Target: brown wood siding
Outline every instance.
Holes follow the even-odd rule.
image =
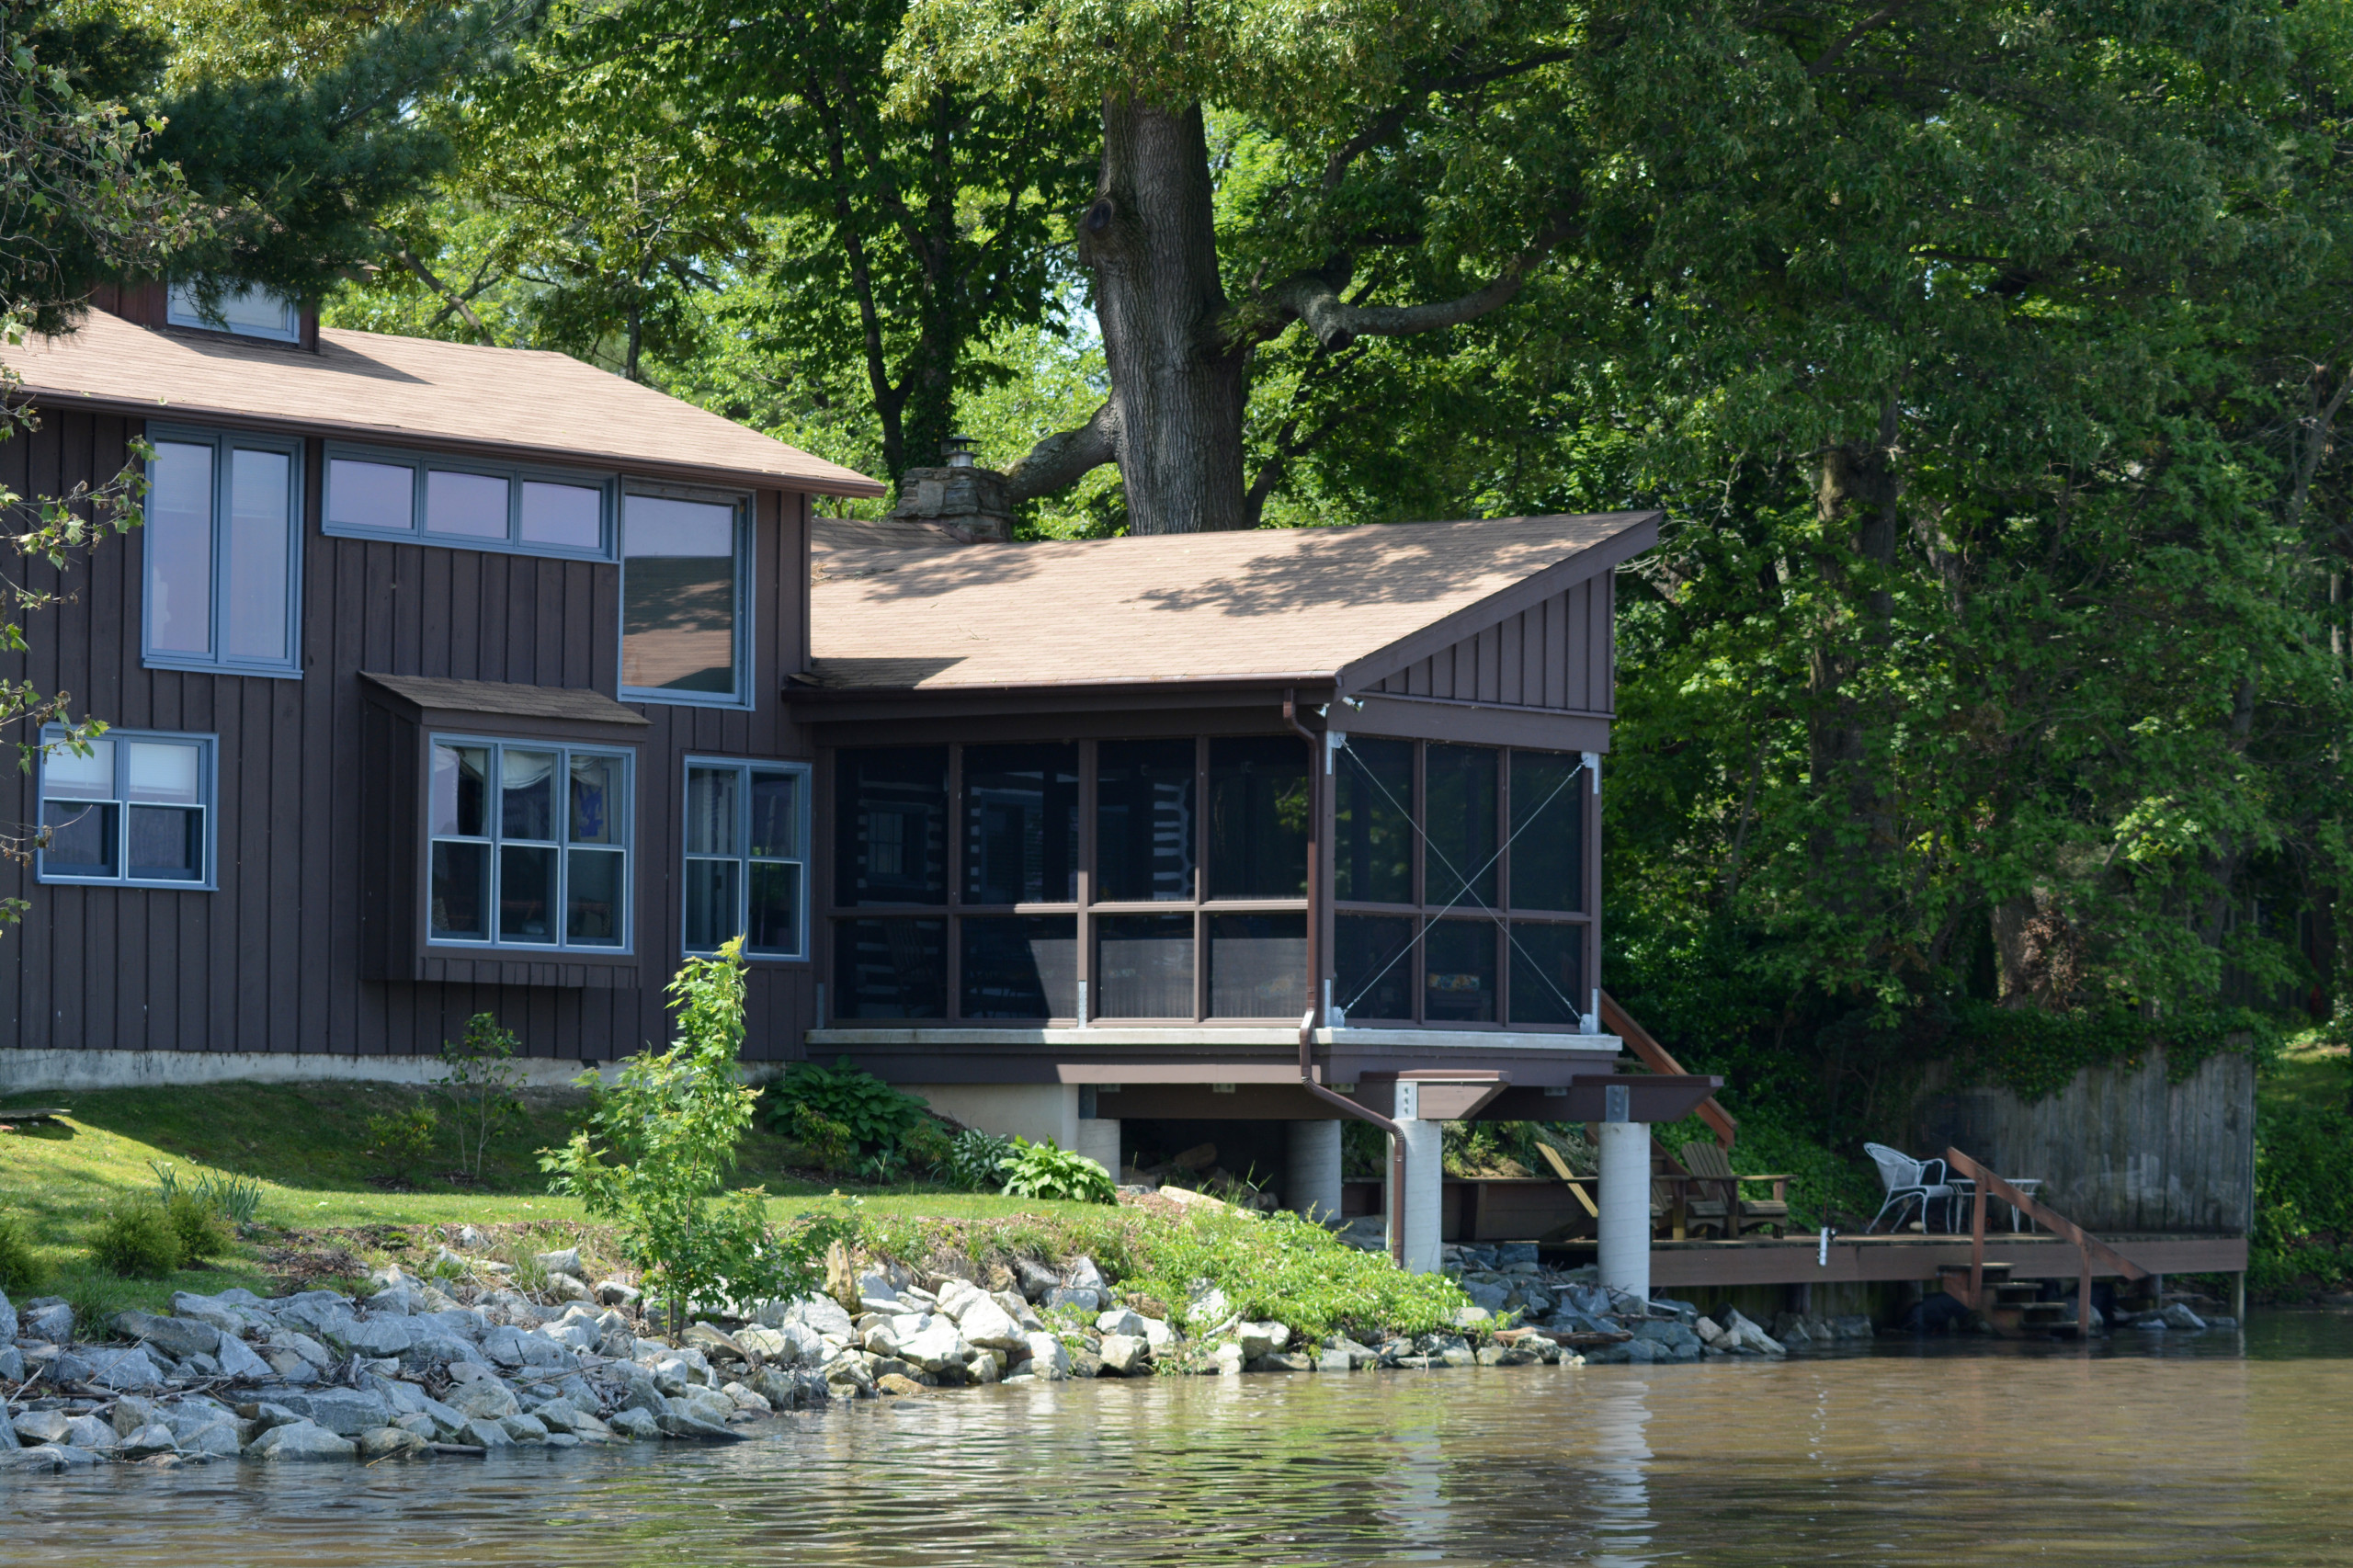
[[[1391,695],[1451,701],[1596,713],[1613,712],[1612,614],[1613,576],[1605,573],[1548,597],[1392,674],[1371,689]]]
[[[783,672],[805,667],[807,503],[797,494],[761,494],[755,534],[753,712],[633,703],[652,726],[636,733],[635,967],[509,960],[463,961],[464,980],[384,980],[390,934],[417,898],[412,857],[421,810],[413,780],[370,775],[367,725],[396,722],[361,698],[360,671],[618,690],[620,572],[613,565],[323,536],[318,528],[322,444],[306,448],[301,680],[152,670],[140,663],[142,539],[112,539],[63,577],[30,565],[29,580],[75,596],[31,619],[29,653],[0,661],[0,676],[73,694],[72,710],[126,727],[218,734],[214,892],[35,884],[28,869],[0,863],[0,894],[31,901],[22,925],[0,930],[0,1043],[22,1047],[431,1055],[476,1012],[494,1012],[535,1056],[603,1061],[667,1038],[662,990],[678,963],[681,919],[679,797],[685,755],[810,759],[806,731],[790,722],[777,694]],[[52,410],[36,432],[0,443],[0,482],[22,494],[54,494],[78,482],[103,483],[123,465],[137,421]],[[748,1060],[792,1060],[813,1011],[814,972],[807,964],[756,963],[749,975]],[[0,812],[19,823],[38,816],[33,780],[12,770],[0,785]],[[393,887],[382,909],[362,909],[363,887]]]

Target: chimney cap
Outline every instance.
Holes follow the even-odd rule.
[[[952,469],[968,469],[976,466],[976,457],[972,449],[977,445],[977,438],[967,434],[952,434],[944,438],[943,445],[946,465]]]

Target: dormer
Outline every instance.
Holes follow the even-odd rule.
[[[219,334],[297,347],[315,352],[318,347],[318,314],[315,305],[296,301],[257,286],[224,291],[216,302],[216,315],[207,317],[192,281],[151,281],[96,285],[89,299],[94,307],[141,325]]]

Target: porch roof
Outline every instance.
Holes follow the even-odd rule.
[[[1008,544],[959,544],[942,529],[824,522],[813,539],[812,668],[819,693],[934,692],[1200,683],[1336,683],[1347,690],[1379,679],[1436,641],[1449,641],[1626,560],[1654,541],[1660,513],[1652,511]]]
[[[22,394],[37,403],[88,404],[145,418],[253,425],[290,430],[343,432],[356,437],[652,472],[722,476],[740,482],[835,495],[877,496],[884,491],[879,483],[682,401],[556,352],[496,347],[329,328],[320,328],[318,350],[204,330],[146,326],[93,309],[71,334],[0,347],[0,358],[22,379]]]

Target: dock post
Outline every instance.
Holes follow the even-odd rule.
[[[2233,1274],[2232,1302],[2234,1320],[2243,1333],[2245,1326],[2245,1274],[2243,1270]]]
[[[1630,1120],[1630,1093],[1614,1085],[1605,1091],[1606,1119],[1598,1125],[1599,1200],[1597,1261],[1600,1285],[1647,1300],[1650,1293],[1650,1256],[1651,1142],[1648,1125]]]

